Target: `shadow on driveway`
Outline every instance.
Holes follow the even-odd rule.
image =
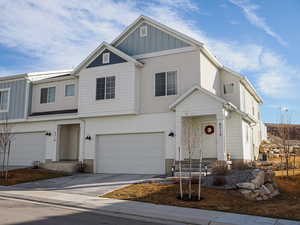
[[[128,174],[75,174],[75,175],[57,178],[46,180],[37,181],[14,185],[14,187],[18,189],[33,190],[39,190],[56,191],[68,193],[74,193],[83,195],[94,196],[100,196],[115,190],[126,186],[135,183],[154,177],[155,175]]]

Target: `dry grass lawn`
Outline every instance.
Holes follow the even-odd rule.
[[[17,169],[9,171],[9,177],[7,182],[5,182],[3,178],[1,179],[0,177],[0,185],[4,185],[6,186],[18,184],[32,181],[48,179],[65,176],[65,174],[61,173],[52,173],[48,171],[44,170],[27,168],[23,168],[25,169]]]
[[[107,194],[102,197],[121,199],[148,202],[156,204],[172,205],[186,207],[229,212],[254,215],[278,218],[282,218],[296,220],[300,220],[300,175],[288,178],[283,177],[275,177],[280,190],[281,194],[273,199],[265,201],[253,201],[245,200],[237,191],[231,190],[224,190],[207,188],[203,188],[202,191],[203,200],[199,202],[188,202],[177,200],[176,197],[178,193],[178,184],[135,184]],[[194,186],[195,192],[197,189],[197,185]]]

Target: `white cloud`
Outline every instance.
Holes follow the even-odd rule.
[[[70,68],[75,66],[104,40],[111,41],[129,24],[141,14],[147,15],[181,32],[191,36],[206,44],[219,59],[227,66],[237,71],[246,73],[250,72],[258,74],[256,78],[257,83],[262,93],[274,97],[289,97],[284,89],[295,89],[295,84],[300,84],[299,78],[295,78],[297,70],[288,64],[282,57],[258,44],[254,43],[242,43],[210,37],[192,20],[185,16],[185,10],[201,11],[198,6],[187,0],[177,0],[175,5],[169,0],[155,0],[155,2],[146,1],[141,4],[137,1],[131,0],[121,2],[117,1],[93,0],[70,0],[66,1],[56,0],[46,1],[24,0],[5,0],[0,3],[1,12],[0,17],[0,44],[14,49],[28,56],[34,57],[38,60],[31,67],[26,65],[26,71],[35,71]]]
[[[267,34],[271,36],[276,39],[279,43],[285,46],[288,44],[283,40],[281,36],[274,32],[271,28],[266,22],[265,19],[257,15],[255,11],[259,8],[259,6],[251,3],[247,0],[229,0],[231,3],[241,8],[242,9],[245,16],[250,23],[262,30]]]

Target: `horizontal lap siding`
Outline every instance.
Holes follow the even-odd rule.
[[[226,142],[227,152],[231,154],[233,159],[242,159],[243,157],[243,144],[242,139],[243,141],[242,121],[241,116],[235,113],[231,113],[229,117],[227,117],[226,124],[226,134],[227,138]]]
[[[64,80],[52,82],[36,84],[35,83],[32,87],[32,102],[30,103],[31,109],[31,113],[52,111],[63,110],[77,109],[78,94],[78,90],[77,88],[78,84],[77,80],[73,79],[68,79],[70,80]],[[41,91],[42,88],[46,88],[48,87],[54,87],[56,88],[55,93],[55,102],[51,103],[46,103],[42,104],[40,103]],[[74,84],[75,86],[75,96],[65,96],[65,86],[70,84]]]
[[[136,101],[136,71],[133,63],[123,63],[117,64],[104,66],[85,69],[80,72],[79,85],[79,114],[82,116],[102,116],[106,115],[127,114],[132,114],[136,113],[137,108]],[[115,98],[113,99],[96,100],[96,78],[107,77],[109,76],[115,76]]]
[[[17,80],[5,82],[1,82],[0,85],[0,89],[9,88],[10,88],[9,106],[9,110],[6,114],[6,112],[0,112],[0,120],[11,119],[20,119],[24,118],[25,109],[26,89],[26,85],[27,81],[22,79],[23,80]]]

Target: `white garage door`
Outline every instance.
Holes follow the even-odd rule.
[[[19,133],[14,135],[14,140],[12,143],[11,148],[10,165],[17,166],[31,166],[34,160],[35,161],[43,161],[45,158],[45,149],[46,145],[45,140],[45,134],[43,133]]]
[[[117,173],[140,174],[164,174],[164,137],[163,133],[144,133],[142,134],[132,134],[108,135],[98,136],[98,140],[96,154],[96,169],[97,173]]]

